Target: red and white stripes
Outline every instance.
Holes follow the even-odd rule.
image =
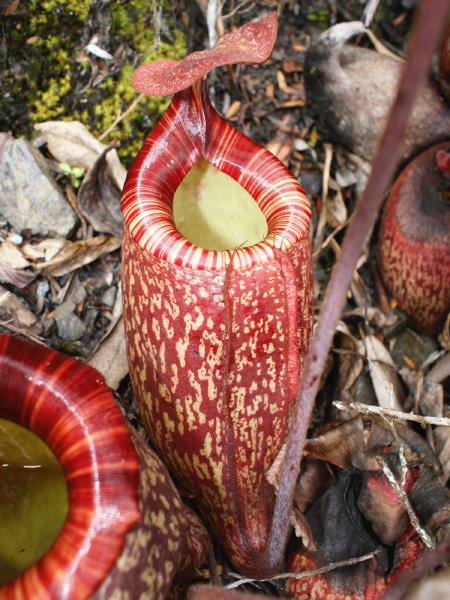
[[[111,569],[120,553],[127,531],[141,518],[138,503],[138,457],[130,439],[128,428],[112,395],[98,372],[87,365],[46,348],[0,334],[0,417],[14,421],[29,429],[43,439],[55,454],[64,470],[68,488],[69,510],[66,522],[51,549],[37,563],[13,580],[0,588],[0,600],[79,600],[89,598]]]
[[[248,268],[274,259],[273,247],[288,252],[308,231],[311,215],[309,202],[301,186],[277,158],[232,127],[215,112],[208,98],[205,83],[198,84],[175,95],[171,105],[143,146],[128,175],[122,199],[122,208],[126,224],[132,237],[146,251],[175,265],[202,270],[223,270],[232,262],[234,268]],[[172,211],[173,196],[182,179],[202,156],[216,167],[233,178],[248,191],[265,216],[268,226],[268,234],[264,241],[249,247],[223,251],[205,250],[189,242],[175,227]]]

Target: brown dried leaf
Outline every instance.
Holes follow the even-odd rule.
[[[87,129],[83,124],[77,121],[68,122],[64,121],[49,121],[36,124],[35,127],[44,138],[51,153],[59,162],[65,162],[71,166],[82,167],[88,170],[92,168],[98,158],[107,147],[97,140]],[[116,151],[113,150],[108,153],[107,161],[116,184],[120,190],[123,186],[126,175],[126,170],[121,164]]]
[[[24,257],[20,249],[14,244],[7,240],[0,243],[0,266],[6,266],[11,267],[15,269],[23,269],[30,266],[30,264]]]
[[[402,378],[407,385],[411,396],[414,400],[415,408],[419,407],[421,414],[425,416],[438,417],[443,417],[444,396],[442,385],[423,376],[423,372],[412,370],[404,366],[399,372]]]
[[[89,360],[88,363],[102,373],[108,386],[116,391],[121,381],[125,377],[128,372],[128,365],[125,340],[125,335],[123,323],[123,319],[121,317],[112,328],[107,336],[101,342]]]
[[[295,493],[295,504],[299,510],[303,513],[330,487],[336,482],[335,476],[329,467],[323,461],[310,457],[305,457],[302,463],[301,471],[297,483]]]
[[[365,343],[370,372],[374,389],[380,406],[386,408],[402,411],[403,409],[402,403],[404,395],[399,378],[396,371],[394,363],[390,354],[381,341],[371,334],[365,338]]]
[[[286,79],[282,71],[278,70],[276,74],[278,87],[283,92],[287,92],[288,88],[286,81]]]
[[[442,479],[443,483],[447,483],[450,477],[450,427],[442,426],[437,426],[433,432],[435,444],[435,450],[442,467],[443,473]]]
[[[24,288],[36,278],[37,274],[32,271],[25,271],[24,269],[30,266],[30,263],[26,260],[21,251],[17,246],[9,241],[0,242],[0,281],[4,283],[8,283],[18,288]]]
[[[338,393],[339,397],[343,402],[353,398],[353,389],[356,382],[363,371],[364,367],[364,361],[365,351],[363,342],[351,335],[349,330],[345,323],[341,321],[338,324],[336,330],[344,334],[341,345],[339,356],[338,387]]]
[[[66,243],[64,239],[49,238],[36,244],[29,242],[25,243],[22,248],[23,254],[29,259],[34,261],[43,260],[47,262],[51,260],[61,249]]]
[[[20,2],[20,0],[3,0],[3,2],[0,2],[0,14],[3,16],[8,16],[14,14],[17,10],[19,6]]]
[[[20,289],[27,287],[38,275],[32,271],[18,270],[12,267],[0,264],[0,282],[5,283],[11,284]]]
[[[408,517],[403,500],[397,493],[391,484],[383,473],[378,473],[364,472],[362,479],[360,491],[357,501],[358,507],[371,524],[372,528],[382,542],[388,545],[393,545],[405,531],[409,523]],[[411,487],[411,474],[408,470],[409,479],[408,484],[409,488],[403,489],[407,494]]]
[[[39,335],[43,330],[42,324],[38,320],[34,314],[26,307],[25,303],[11,292],[0,286],[0,325],[2,321],[13,326],[19,330],[32,334]]]
[[[122,237],[122,226],[123,222],[120,210],[120,205],[121,191],[112,175],[107,158],[107,156],[111,149],[109,146],[102,153],[84,179],[80,187],[78,194],[78,205],[81,212],[84,216],[94,228],[97,232],[110,233],[118,238]]]
[[[328,462],[342,469],[351,470],[354,465],[354,456],[359,453],[364,454],[367,442],[368,432],[365,431],[363,421],[360,417],[358,417],[343,423],[331,423],[327,431],[307,441],[305,448],[305,452],[311,457]]]
[[[334,196],[328,198],[327,203],[327,224],[333,227],[339,227],[345,224],[347,220],[348,216],[348,212],[343,197],[342,192],[339,189]]]
[[[312,551],[299,548],[295,553],[300,560],[303,555],[308,561],[299,560],[289,561],[287,570],[299,572],[312,569],[378,551],[376,559],[382,572],[386,566],[387,557],[378,540],[366,524],[356,504],[360,483],[360,476],[356,473],[341,472],[336,483],[331,487],[315,502],[306,515],[313,534],[317,551]],[[373,583],[375,560],[354,564],[352,568],[332,570],[321,580],[330,585],[313,585],[317,581],[316,577],[297,581],[293,586],[290,580],[287,590],[295,598],[316,598],[321,600],[328,597],[343,598],[365,598],[373,597],[369,585]],[[316,595],[312,590],[322,592]],[[300,586],[300,581],[307,585]],[[291,593],[297,591],[296,595]]]
[[[64,246],[53,259],[47,262],[37,265],[37,269],[45,275],[60,276],[70,272],[94,261],[104,254],[109,253],[119,248],[121,243],[116,237],[101,235],[96,237],[85,240],[74,242],[67,242]]]
[[[238,114],[241,107],[241,102],[237,100],[231,104],[225,115],[226,120],[227,119],[231,119],[237,115]]]
[[[303,70],[303,64],[302,64],[295,60],[291,58],[287,58],[289,59],[284,60],[282,64],[283,71],[287,73],[291,73],[304,71]]]
[[[273,154],[286,166],[288,165],[289,159],[293,146],[293,140],[290,138],[286,139],[285,135],[277,135],[277,136],[271,140],[266,144],[266,149]]]
[[[438,338],[439,342],[444,349],[448,351],[450,351],[450,312],[449,315],[448,315],[442,331]]]
[[[423,467],[420,471],[418,479],[413,488],[409,496],[412,506],[420,518],[427,530],[438,542],[450,536],[450,492],[435,473]]]

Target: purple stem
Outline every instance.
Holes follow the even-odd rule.
[[[315,333],[306,358],[303,378],[298,392],[290,429],[286,442],[286,452],[280,475],[280,483],[272,523],[271,534],[267,549],[267,563],[272,564],[282,560],[290,530],[290,514],[293,502],[294,491],[315,399],[327,356],[331,346],[337,322],[344,307],[352,276],[366,240],[374,225],[386,191],[396,170],[409,115],[419,91],[427,76],[432,55],[447,24],[450,0],[423,0],[418,6],[407,58],[395,100],[390,112],[372,167],[372,171],[365,189],[359,201],[343,243],[341,255],[334,267],[326,292]]]
[[[432,550],[425,551],[407,571],[395,581],[395,583],[386,591],[381,600],[401,600],[410,587],[443,563],[447,563],[450,559],[450,540],[448,539],[443,541]]]

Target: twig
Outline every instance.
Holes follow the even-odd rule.
[[[320,248],[319,249],[314,251],[313,254],[313,258],[317,258],[322,252],[334,239],[338,233],[344,229],[348,225],[349,221],[348,219],[341,225],[340,225],[334,229],[322,243]]]
[[[425,551],[409,569],[403,573],[383,595],[381,600],[401,600],[413,585],[439,566],[450,561],[450,539],[446,539],[440,543],[432,550]]]
[[[266,565],[270,567],[281,564],[290,528],[290,516],[296,482],[313,408],[321,377],[331,345],[337,321],[345,305],[347,292],[358,260],[366,239],[373,227],[386,190],[394,174],[398,162],[410,112],[428,72],[433,53],[447,24],[447,17],[450,6],[450,0],[423,0],[418,6],[408,54],[394,104],[391,109],[381,141],[373,163],[372,171],[346,234],[340,259],[335,265],[325,296],[317,327],[308,352],[287,439],[286,456],[280,475],[280,488],[276,500],[270,536],[267,546]]]
[[[216,34],[217,7],[217,0],[208,0],[207,8],[206,13],[206,18],[208,33],[208,37],[209,45],[211,48],[215,45],[217,37]]]
[[[404,59],[391,51],[385,46],[382,43],[370,29],[367,29],[366,32],[367,35],[371,41],[375,48],[378,53],[389,57],[397,62],[404,63]]]
[[[123,120],[136,108],[137,104],[141,101],[145,94],[140,93],[131,103],[125,111],[119,114],[112,124],[97,138],[101,141],[107,137],[115,128],[119,123]]]
[[[321,246],[323,240],[323,236],[327,220],[327,203],[329,188],[331,166],[333,154],[333,146],[330,144],[324,144],[325,152],[325,161],[322,176],[322,204],[314,242],[314,255],[319,255]]]
[[[368,1],[364,10],[362,18],[362,22],[364,23],[365,27],[369,27],[371,23],[375,13],[378,7],[380,0],[368,0]]]
[[[242,0],[240,3],[229,12],[222,16],[222,19],[225,20],[230,18],[233,16],[251,2],[254,0]]]
[[[345,402],[336,401],[332,404],[340,410],[346,410],[351,409],[363,414],[375,414],[384,417],[388,417],[400,420],[412,421],[417,422],[424,426],[431,425],[437,425],[450,427],[450,419],[443,417],[424,416],[371,405],[355,402],[343,403]]]
[[[240,578],[240,575],[231,572],[229,575],[235,577],[239,577],[239,580],[225,586],[226,589],[233,589],[245,584],[266,581],[271,581],[289,578],[298,579],[314,576],[329,572],[338,568],[349,566],[369,560],[373,558],[378,554],[380,550],[376,550],[362,556],[348,559],[328,564],[328,565],[307,571],[283,573],[270,578],[260,579]]]
[[[161,40],[161,32],[162,10],[162,4],[158,6],[157,0],[152,0],[152,12],[153,10],[152,22],[154,34],[154,40],[153,45],[156,50],[160,48]]]
[[[377,462],[379,463],[384,474],[398,495],[402,500],[409,517],[411,523],[424,544],[428,548],[434,548],[435,546],[434,542],[424,528],[420,525],[419,520],[413,509],[408,497],[401,486],[398,483],[393,473],[385,461],[382,457],[378,457]]]

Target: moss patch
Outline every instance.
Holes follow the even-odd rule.
[[[15,135],[30,135],[34,123],[51,119],[80,120],[97,136],[107,130],[120,113],[124,112],[138,95],[131,85],[131,75],[137,65],[154,59],[167,58],[178,59],[186,54],[185,34],[175,28],[169,6],[163,6],[162,20],[165,26],[163,39],[157,47],[153,21],[152,4],[146,0],[114,1],[105,8],[89,0],[30,0],[27,7],[6,18],[4,43],[0,52],[0,83],[3,93],[0,99],[0,130],[10,130]],[[119,154],[128,162],[135,154],[154,122],[164,111],[168,103],[166,98],[144,98],[132,113],[117,126],[104,141],[118,140],[121,144]],[[85,47],[96,33],[99,38],[98,45],[113,56],[113,60],[103,60],[85,52]]]

